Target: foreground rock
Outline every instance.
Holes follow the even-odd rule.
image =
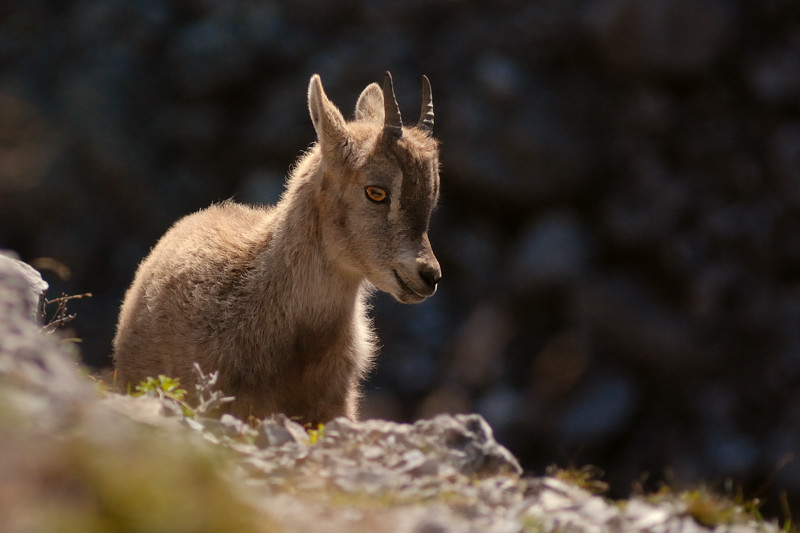
[[[110,531],[262,532],[289,531],[342,532],[498,532],[559,531],[690,532],[710,530],[696,522],[697,517],[720,523],[715,531],[779,531],[776,525],[755,522],[744,510],[731,505],[716,517],[694,513],[689,500],[668,496],[633,499],[623,503],[610,502],[560,478],[523,478],[517,460],[495,440],[488,424],[478,415],[445,415],[408,425],[372,420],[356,423],[341,418],[310,432],[281,415],[250,425],[227,415],[218,420],[184,415],[172,399],[156,396],[135,398],[108,393],[81,374],[62,343],[42,333],[30,316],[24,280],[7,265],[0,262],[0,412],[0,523],[7,532]]]
[[[625,502],[611,502],[561,478],[522,478],[516,459],[493,439],[489,425],[478,415],[444,415],[410,425],[373,420],[355,423],[339,418],[312,435],[282,415],[264,421],[255,429],[227,415],[219,422],[189,422],[214,443],[232,448],[241,455],[238,466],[252,492],[253,503],[278,522],[296,531],[506,532],[541,531],[631,532],[778,531],[777,526],[754,521],[741,506],[729,505],[710,494],[693,494],[691,498],[668,495],[635,498]],[[709,508],[717,506],[714,513],[698,514],[693,506],[701,502]],[[697,518],[721,522],[713,527],[703,527]]]

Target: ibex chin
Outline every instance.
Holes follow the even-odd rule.
[[[376,82],[366,87],[357,100],[354,121],[347,121],[326,96],[319,75],[312,76],[308,90],[308,108],[319,141],[302,156],[291,172],[281,200],[273,207],[251,207],[227,201],[186,216],[169,229],[140,266],[124,299],[113,344],[118,386],[124,388],[161,373],[179,379],[186,390],[194,391],[193,362],[205,372],[219,371],[218,388],[235,398],[227,410],[241,418],[282,413],[308,423],[324,422],[341,415],[358,418],[359,383],[371,365],[376,347],[366,300],[376,287],[404,303],[420,303],[435,293],[442,272],[428,240],[429,221],[439,195],[438,148],[432,133],[434,117],[429,80],[422,77],[422,110],[419,124],[404,127],[388,71],[382,89]]]

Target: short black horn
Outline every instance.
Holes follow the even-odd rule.
[[[433,132],[434,120],[434,114],[432,98],[432,92],[430,82],[427,76],[423,75],[422,78],[422,98],[421,113],[419,123],[421,127],[431,133]]]
[[[392,77],[389,71],[386,71],[383,89],[384,105],[385,115],[384,130],[396,137],[402,137],[402,120],[401,115],[394,91],[393,86]]]

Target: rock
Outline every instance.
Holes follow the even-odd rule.
[[[632,183],[626,183],[606,196],[602,204],[601,226],[606,234],[603,238],[606,245],[637,246],[645,246],[676,232],[674,229],[681,217],[685,216],[691,196],[686,183],[669,175],[663,161],[647,156],[638,156],[630,163],[634,167],[631,172],[634,176]]]
[[[582,321],[591,331],[591,343],[598,349],[622,359],[645,364],[654,369],[675,374],[709,367],[717,355],[709,351],[703,352],[699,350],[695,331],[691,322],[681,315],[663,305],[640,284],[629,279],[613,277],[594,280],[583,290],[579,292],[579,311]]]
[[[489,96],[500,100],[512,98],[518,95],[522,84],[522,75],[521,70],[512,59],[505,56],[493,53],[485,53],[478,58],[475,67],[475,76],[479,84]]]
[[[534,490],[538,490],[537,497],[524,512],[524,516],[533,518],[540,522],[543,530],[547,531],[556,530],[594,532],[600,533],[604,531],[615,530],[623,530],[619,511],[605,503],[600,497],[592,495],[576,487],[556,479],[541,479],[534,483]]]
[[[0,194],[35,189],[46,177],[61,148],[58,137],[54,132],[51,120],[45,119],[42,112],[24,98],[16,97],[13,91],[4,91],[0,86],[0,139],[4,140],[0,152]]]
[[[105,409],[111,411],[116,415],[125,417],[136,422],[175,431],[180,426],[180,411],[175,405],[166,403],[153,396],[134,397],[129,395],[112,394],[104,398],[100,402]]]
[[[762,102],[773,105],[796,105],[796,96],[800,91],[800,40],[796,36],[789,45],[779,46],[763,51],[750,60],[747,70],[747,77],[753,90]]]
[[[587,272],[591,255],[591,242],[587,233],[578,219],[570,212],[561,211],[548,214],[531,224],[524,232],[513,256],[511,270],[518,288],[524,289],[554,285],[566,284],[579,278]]]
[[[455,286],[460,286],[459,295],[468,301],[478,301],[488,293],[492,293],[503,287],[506,281],[498,277],[498,273],[502,267],[504,247],[503,236],[497,229],[486,225],[472,224],[466,227],[455,226],[451,225],[448,230],[449,238],[440,244],[441,253],[448,255],[456,254],[464,259],[455,271],[448,271],[448,277]],[[443,284],[441,290],[447,290]]]
[[[313,440],[300,426],[281,415],[262,421],[255,443],[259,449],[246,462],[249,468],[269,478],[284,477],[282,483],[295,483],[312,474],[323,477],[314,482],[317,488],[333,486],[350,493],[365,493],[376,495],[420,489],[417,485],[424,485],[463,476],[476,479],[487,479],[497,476],[518,476],[522,470],[513,455],[495,441],[490,426],[478,415],[441,415],[432,419],[419,421],[412,425],[376,420],[354,422],[340,417],[325,425]],[[233,437],[222,435],[212,427],[212,433],[229,442]]]
[[[438,442],[449,461],[453,462],[461,473],[467,475],[491,476],[503,474],[521,474],[522,469],[517,461],[509,451],[494,440],[492,429],[480,415],[440,415],[431,420],[418,421],[415,425],[423,435],[444,435],[444,439]]]
[[[59,419],[77,403],[93,396],[92,387],[76,371],[77,364],[72,354],[67,353],[54,337],[44,334],[37,322],[43,293],[47,285],[33,268],[7,255],[0,255],[0,378],[18,388],[17,394],[10,396],[14,404],[29,416],[34,417],[43,425],[59,423]]]
[[[776,173],[781,189],[788,195],[796,200],[800,198],[800,161],[800,122],[793,122],[785,125],[775,132],[771,142],[770,153],[772,166]]]
[[[259,428],[257,436],[254,443],[261,448],[268,447],[278,447],[288,443],[300,443],[304,442],[308,439],[308,435],[301,425],[293,422],[284,415],[276,415],[263,421]]]
[[[594,149],[583,134],[582,125],[573,119],[573,104],[561,94],[553,91],[553,82],[544,75],[527,82],[521,106],[502,122],[505,132],[499,144],[491,134],[490,139],[497,143],[495,151],[509,168],[497,167],[511,174],[502,177],[509,182],[506,188],[507,202],[513,205],[537,205],[580,196],[591,186],[594,156]]]
[[[800,275],[800,233],[796,230],[800,225],[800,207],[788,208],[777,217],[772,228],[772,234],[769,240],[773,248],[769,256],[774,259],[776,272],[787,279],[798,279]]]
[[[633,381],[618,374],[609,373],[605,375],[595,375],[588,383],[581,385],[570,399],[564,414],[560,418],[558,425],[559,440],[566,446],[602,442],[626,429],[639,404],[640,393]]]
[[[249,174],[242,185],[242,191],[239,198],[243,202],[260,205],[270,205],[275,204],[279,200],[284,188],[283,184],[284,178],[282,174],[264,169],[258,169]]]
[[[447,375],[466,387],[478,390],[487,386],[497,379],[497,375],[500,370],[497,363],[514,333],[513,318],[509,313],[494,303],[486,303],[476,306],[454,337],[452,362],[447,370]]]
[[[18,291],[18,301],[22,309],[7,309],[6,316],[11,317],[18,314],[29,317],[33,322],[41,326],[45,318],[45,312],[46,292],[49,286],[42,278],[40,273],[32,267],[16,258],[15,254],[0,250],[0,275],[4,277],[0,279],[0,284],[4,285],[6,291]],[[14,305],[9,302],[13,299],[9,297],[6,305]]]
[[[700,73],[717,59],[724,49],[734,30],[734,20],[731,12],[726,4],[717,0],[606,0],[597,4],[587,19],[588,25],[594,33],[607,60],[614,65],[627,71],[650,72],[683,75]]]
[[[509,387],[494,387],[485,392],[476,403],[477,410],[487,421],[496,432],[502,435],[507,434],[515,424],[521,421],[523,415],[531,417],[535,408],[524,394]]]
[[[404,532],[511,533],[525,530],[642,533],[654,531],[709,532],[689,517],[684,501],[659,494],[660,504],[636,498],[624,505],[593,495],[577,485],[554,478],[522,478],[517,460],[494,440],[491,427],[478,415],[444,415],[407,425],[372,419],[357,423],[341,417],[310,433],[281,414],[259,422],[256,428],[227,414],[216,420],[182,416],[173,401],[152,396],[135,398],[107,392],[100,400],[94,392],[81,396],[80,408],[64,410],[66,396],[24,394],[31,383],[25,379],[17,388],[2,371],[7,354],[0,350],[0,398],[12,400],[0,417],[0,485],[26,488],[19,492],[0,491],[0,501],[13,524],[44,524],[52,516],[62,517],[54,502],[69,508],[71,523],[82,530],[96,529],[98,505],[120,530],[141,521],[142,512],[153,512],[153,502],[169,498],[154,523],[156,530],[174,516],[174,506],[182,509],[175,492],[190,490],[194,507],[210,524],[196,519],[192,531],[319,531],[323,533]],[[777,525],[757,523],[739,511],[727,525],[730,531],[778,533]],[[65,499],[49,480],[66,478],[81,491]],[[0,302],[13,301],[5,279],[0,275]],[[32,508],[43,514],[44,520],[33,520]],[[257,516],[259,528],[251,527],[250,516]],[[22,414],[21,422],[8,416],[9,412]],[[89,383],[72,368],[72,376]],[[52,503],[42,510],[41,500]],[[164,483],[174,483],[164,493]],[[134,460],[136,469],[125,469]]]
[[[167,55],[170,67],[169,73],[175,86],[186,95],[192,98],[210,96],[244,83],[254,75],[254,59],[255,49],[245,33],[241,31],[246,19],[237,9],[221,7],[210,12],[208,17],[198,21],[178,33]]]

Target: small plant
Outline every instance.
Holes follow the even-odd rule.
[[[573,466],[566,468],[560,468],[555,465],[551,465],[546,468],[546,474],[555,478],[583,489],[593,494],[599,495],[604,494],[609,490],[608,484],[600,479],[604,474],[603,470],[597,467],[590,465],[585,465],[579,468]]]
[[[132,392],[128,386],[128,394],[136,397],[145,396],[154,396],[178,406],[184,416],[189,417],[206,416],[223,404],[233,401],[234,397],[226,397],[220,390],[214,390],[218,377],[218,372],[204,374],[197,363],[194,363],[194,370],[197,376],[197,381],[195,387],[197,391],[196,398],[199,402],[196,407],[190,406],[186,399],[187,390],[180,388],[180,379],[160,375],[156,378],[150,377],[138,384]]]
[[[765,521],[760,509],[763,502],[758,498],[746,499],[740,488],[734,497],[712,493],[704,487],[698,489],[681,492],[679,498],[686,506],[686,513],[699,523],[710,526],[722,524],[728,525],[752,522],[761,523]]]
[[[209,374],[204,374],[198,363],[193,363],[193,369],[197,377],[197,381],[195,386],[197,393],[198,405],[194,410],[195,414],[199,416],[205,416],[215,410],[222,405],[234,401],[235,397],[225,396],[223,392],[215,389],[219,375],[218,370]]]
[[[796,533],[800,532],[800,530],[793,523],[792,518],[791,507],[790,507],[786,491],[785,490],[780,493],[780,503],[784,513],[784,520],[783,529],[785,533]]]
[[[309,445],[314,445],[320,440],[324,438],[324,434],[325,428],[324,424],[319,423],[316,429],[307,429],[309,436],[308,441]]]
[[[177,401],[183,401],[187,391],[179,388],[179,380],[175,378],[171,378],[164,375],[159,375],[157,379],[150,377],[136,386],[134,396],[153,395],[161,397],[167,397]]]
[[[653,504],[660,504],[666,501],[675,502],[683,508],[683,513],[693,519],[699,524],[709,527],[753,523],[760,524],[765,522],[760,510],[762,503],[758,498],[746,499],[740,489],[734,496],[724,495],[713,491],[704,486],[688,490],[676,491],[667,486],[663,486],[660,490],[646,498]]]
[[[686,513],[699,523],[708,526],[714,526],[720,524],[729,524],[742,522],[746,515],[743,507],[726,498],[711,492],[704,488],[681,492],[679,498],[686,506]]]
[[[195,412],[185,400],[187,391],[180,388],[180,384],[178,378],[171,378],[164,375],[160,375],[156,378],[150,377],[138,384],[133,392],[128,391],[133,397],[149,396],[153,396],[158,398],[163,401],[170,402],[179,407],[184,416],[195,416]]]

